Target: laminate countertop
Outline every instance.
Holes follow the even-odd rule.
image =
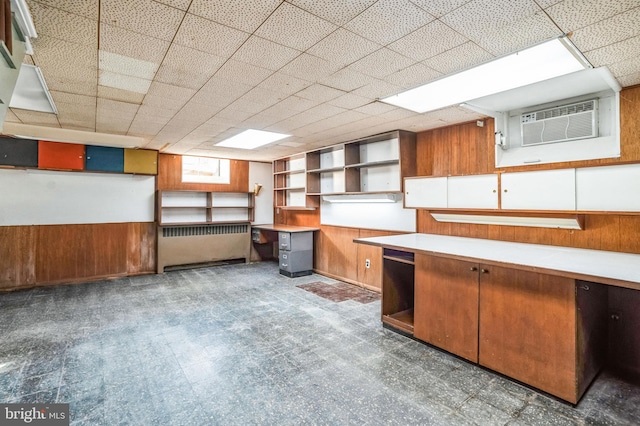
[[[414,233],[400,235],[354,239],[354,242],[398,250],[423,253],[472,261],[555,275],[640,290],[640,255],[636,254],[525,243],[508,242],[473,238]]]
[[[264,224],[260,225],[252,225],[252,228],[270,231],[278,231],[294,233],[300,232],[304,232],[317,231],[321,228],[308,227],[288,225]]]

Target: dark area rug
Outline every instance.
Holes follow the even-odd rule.
[[[340,302],[348,300],[352,300],[364,304],[379,300],[380,298],[380,294],[356,286],[341,282],[330,284],[322,282],[315,282],[306,284],[298,285],[297,287],[315,294],[326,299],[336,302]]]

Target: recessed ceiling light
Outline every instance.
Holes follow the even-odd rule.
[[[592,66],[567,38],[563,36],[497,59],[467,70],[437,80],[410,90],[382,99],[383,102],[421,113],[464,102],[582,70]]]
[[[249,129],[219,143],[215,146],[225,147],[247,149],[253,149],[290,136],[290,135],[272,132]]]

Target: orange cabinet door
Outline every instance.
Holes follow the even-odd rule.
[[[85,161],[84,159],[85,151],[85,146],[80,144],[63,143],[43,141],[38,142],[38,168],[43,169],[74,170],[83,170]]]

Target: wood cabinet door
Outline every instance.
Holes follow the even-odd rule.
[[[478,265],[475,263],[420,254],[415,254],[415,281],[414,336],[427,342],[474,362],[478,361]]]
[[[493,266],[481,267],[489,272],[480,274],[479,333],[479,364],[528,384],[573,403],[577,402],[576,378],[576,318],[575,283],[573,279]]]

